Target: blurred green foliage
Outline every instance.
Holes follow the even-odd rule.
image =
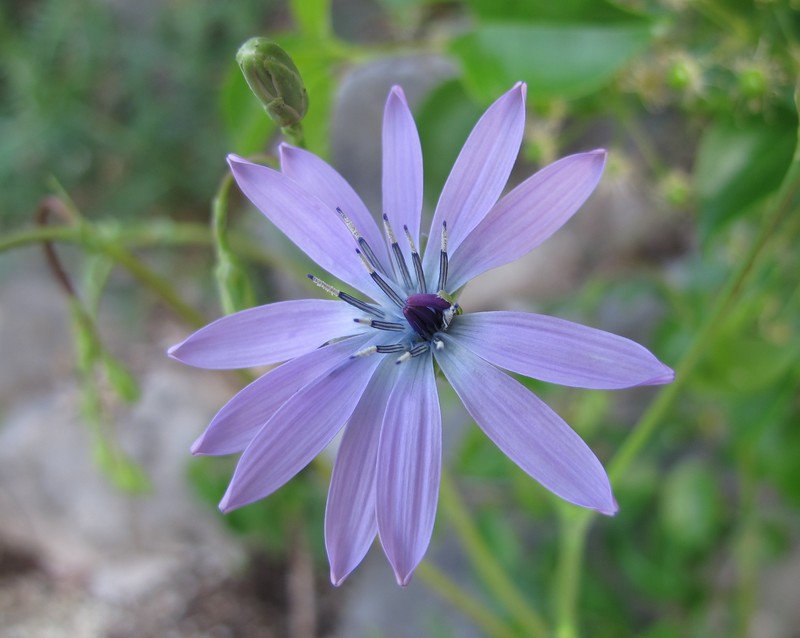
[[[3,194],[0,228],[32,213],[52,174],[89,210],[117,218],[161,214],[184,216],[206,211],[224,165],[224,156],[231,148],[219,118],[220,84],[226,73],[242,83],[231,54],[254,26],[275,19],[275,2],[268,0],[243,0],[234,7],[211,1],[116,5],[98,0],[42,0],[35,2],[9,2],[0,6],[0,147],[0,190]]]
[[[444,54],[456,62],[458,73],[434,87],[415,109],[425,155],[426,202],[433,205],[462,143],[485,106],[519,79],[528,82],[530,115],[522,157],[544,162],[565,153],[600,128],[614,156],[640,166],[641,189],[665,193],[661,215],[682,235],[678,248],[650,251],[617,276],[599,274],[571,299],[549,301],[548,311],[588,322],[645,307],[653,320],[645,342],[667,362],[677,363],[703,324],[722,286],[748,249],[788,169],[796,146],[798,119],[792,96],[799,73],[800,14],[795,0],[572,0],[554,3],[547,0],[386,0],[349,4],[350,16],[366,7],[378,16],[385,43],[351,42],[337,35],[327,0],[160,3],[147,12],[88,0],[44,0],[6,5],[0,12],[0,180],[2,225],[9,226],[35,207],[47,176],[54,174],[94,212],[115,218],[204,215],[223,170],[225,152],[262,153],[277,133],[239,74],[233,58],[239,44],[252,35],[270,35],[292,55],[308,88],[311,108],[304,122],[307,147],[323,157],[329,156],[330,125],[340,74],[369,60],[412,52]],[[648,446],[614,486],[622,513],[595,526],[590,537],[581,594],[582,628],[592,637],[748,636],[761,573],[800,540],[800,295],[798,291],[800,216],[795,206],[770,239],[731,311],[719,322],[677,403]],[[506,570],[540,609],[554,608],[552,583],[559,543],[554,501],[471,426],[451,459],[482,535]],[[276,494],[227,517],[231,527],[275,552],[286,551],[299,524],[320,550],[325,481],[307,471]],[[638,415],[656,390],[607,393],[554,388],[526,381],[578,430],[605,461],[625,438]],[[125,399],[134,392],[122,365],[101,354],[94,336],[78,334],[92,353],[78,368],[92,375],[105,366],[109,382]],[[192,466],[191,477],[206,500],[218,501],[230,474],[230,462],[204,459]],[[658,129],[667,121],[669,140]]]

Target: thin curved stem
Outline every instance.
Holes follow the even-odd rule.
[[[473,567],[486,586],[513,617],[524,631],[524,636],[532,638],[548,636],[548,630],[545,622],[503,570],[490,549],[483,540],[468,513],[466,507],[448,474],[443,471],[440,492],[440,503],[456,533]]]
[[[463,614],[471,619],[486,635],[495,638],[516,638],[516,632],[499,618],[481,602],[466,592],[443,572],[426,560],[416,568],[416,575],[429,587]]]
[[[729,278],[716,300],[704,323],[696,333],[689,347],[676,366],[676,380],[671,384],[663,387],[625,441],[608,466],[608,474],[613,484],[621,477],[654,434],[656,428],[672,407],[696,366],[700,362],[712,340],[714,331],[739,297],[749,276],[762,256],[767,253],[765,247],[787,215],[796,209],[798,196],[800,192],[800,146],[798,146],[792,163],[777,195],[771,200],[772,205],[765,213],[761,227],[749,250]],[[582,559],[585,552],[586,536],[595,513],[589,510],[579,512],[573,524],[582,524],[580,536],[570,539],[567,547],[562,551],[558,568],[559,583],[566,583],[558,594],[569,598],[559,602],[559,615],[557,619],[557,636],[572,636],[576,625],[576,614]]]
[[[117,244],[109,243],[102,246],[102,251],[117,263],[127,269],[134,278],[157,295],[178,316],[189,325],[195,328],[201,327],[207,323],[206,318],[193,307],[186,303],[172,284],[147,266],[126,249]]]
[[[584,515],[582,510],[575,510],[574,506],[565,504],[561,509],[558,557],[559,569],[556,573],[555,598],[556,638],[575,638],[579,635],[577,603],[580,585],[580,568],[583,562],[587,532],[592,518]]]
[[[121,227],[115,222],[106,223],[100,222],[92,224],[91,237],[98,237],[108,241],[117,241],[129,248],[147,248],[175,246],[209,246],[213,240],[206,224],[190,222],[155,221],[145,224],[135,224]],[[0,252],[50,241],[80,244],[88,242],[85,230],[77,226],[49,226],[47,227],[28,228],[4,234],[0,239]],[[230,240],[234,250],[247,259],[275,266],[275,260],[244,234],[232,232]]]

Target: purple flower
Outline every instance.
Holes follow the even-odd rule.
[[[479,426],[497,446],[533,478],[566,501],[611,515],[618,509],[604,468],[582,439],[535,395],[501,369],[553,383],[586,388],[609,389],[671,382],[674,373],[644,348],[628,339],[552,317],[518,312],[463,313],[454,297],[474,276],[523,256],[551,235],[574,214],[598,184],[607,154],[602,149],[573,155],[552,163],[500,198],[523,138],[526,85],[517,84],[486,111],[466,141],[439,198],[424,253],[419,253],[422,200],[422,157],[416,128],[401,88],[393,87],[386,102],[383,129],[383,227],[382,231],[356,193],[334,169],[307,150],[281,145],[281,173],[230,155],[229,164],[240,189],[272,222],[323,269],[361,294],[351,295],[310,274],[312,281],[335,298],[285,301],[246,310],[214,321],[168,351],[182,363],[204,368],[229,369],[282,363],[243,389],[222,408],[192,448],[193,454],[242,454],[220,508],[226,512],[270,495],[308,464],[345,427],[333,471],[326,509],[325,534],[333,584],[339,585],[360,562],[378,535],[400,585],[406,585],[428,546],[434,524],[441,469],[441,417],[435,377],[437,364]]]

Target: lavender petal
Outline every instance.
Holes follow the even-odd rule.
[[[465,239],[458,249],[451,256],[448,276],[451,290],[457,289],[479,274],[493,268],[516,260],[529,252],[553,234],[579,209],[594,190],[602,174],[607,154],[603,149],[567,156],[543,168],[503,197]]]
[[[518,466],[552,492],[571,503],[596,510],[611,516],[618,510],[606,472],[597,458],[579,436],[557,415],[539,399],[518,382],[460,345],[456,339],[444,333],[444,349],[435,351],[436,359],[448,380],[459,396],[470,414],[491,440]]]
[[[284,363],[258,378],[235,395],[215,416],[205,431],[192,446],[192,453],[198,455],[224,455],[242,452],[266,422],[300,389],[323,375],[363,347],[368,338],[359,336],[323,347]]]
[[[407,243],[402,237],[403,227],[406,226],[415,244],[419,246],[419,234],[423,193],[423,162],[420,141],[416,126],[402,89],[396,85],[390,92],[385,105],[382,136],[383,152],[382,180],[383,208],[398,237],[398,243],[410,265],[410,249]]]
[[[675,373],[644,347],[629,339],[600,330],[554,317],[530,313],[508,312],[483,312],[459,316],[450,329],[450,333],[459,343],[490,363],[514,372],[544,381],[574,387],[598,389],[615,389],[641,385],[654,385],[672,382]]]
[[[377,534],[375,495],[376,462],[381,426],[389,397],[392,391],[399,369],[392,358],[386,356],[379,367],[345,428],[334,466],[327,500],[325,520],[325,542],[330,564],[331,582],[338,587],[363,559]]]
[[[406,587],[429,544],[435,519],[441,470],[441,416],[431,356],[423,356],[405,363],[387,406],[379,442],[377,472],[377,519],[380,539],[386,555],[393,567],[398,584]]]
[[[354,318],[363,316],[359,311],[341,301],[307,299],[274,303],[245,310],[223,317],[202,328],[168,350],[169,356],[191,366],[212,369],[228,369],[245,368],[282,362],[309,352],[330,340],[363,332],[364,328],[354,322]]]
[[[454,252],[465,238],[481,221],[501,195],[517,157],[524,130],[526,88],[524,84],[517,84],[490,106],[477,123],[464,145],[443,188],[434,216],[430,232],[430,237],[424,258],[425,272],[430,273],[437,271],[440,248],[439,238],[443,222],[447,223],[449,252]]]
[[[346,180],[331,166],[315,155],[307,151],[284,143],[280,145],[280,159],[282,172],[296,182],[307,192],[316,196],[333,212],[338,206],[347,215],[381,261],[385,270],[389,263],[382,232],[362,200]]]
[[[320,199],[307,191],[303,186],[289,177],[275,170],[255,164],[235,155],[228,155],[228,161],[237,184],[250,201],[292,241],[312,259],[328,272],[366,294],[374,297],[379,294],[372,280],[355,252],[356,242],[336,211]],[[348,196],[343,192],[342,197]]]
[[[377,357],[360,357],[349,360],[296,392],[257,433],[240,458],[228,488],[219,506],[224,513],[267,496],[283,485],[312,460],[329,443],[353,412],[381,359]]]

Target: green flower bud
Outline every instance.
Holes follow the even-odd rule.
[[[249,86],[264,107],[269,116],[283,127],[295,125],[301,121],[305,115],[308,107],[308,95],[299,72],[291,57],[278,45],[267,38],[255,37],[244,43],[237,53],[236,59]]]
[[[659,186],[660,194],[671,206],[678,207],[686,206],[691,200],[694,194],[692,190],[691,181],[688,175],[679,170],[672,170],[660,181]]]
[[[698,91],[702,83],[702,72],[697,62],[693,59],[686,55],[679,54],[670,61],[666,74],[666,83],[669,88],[676,91],[688,93],[694,93]]]
[[[754,67],[743,69],[738,77],[738,84],[740,92],[747,98],[757,98],[763,96],[767,91],[767,80],[764,73],[761,69]]]

